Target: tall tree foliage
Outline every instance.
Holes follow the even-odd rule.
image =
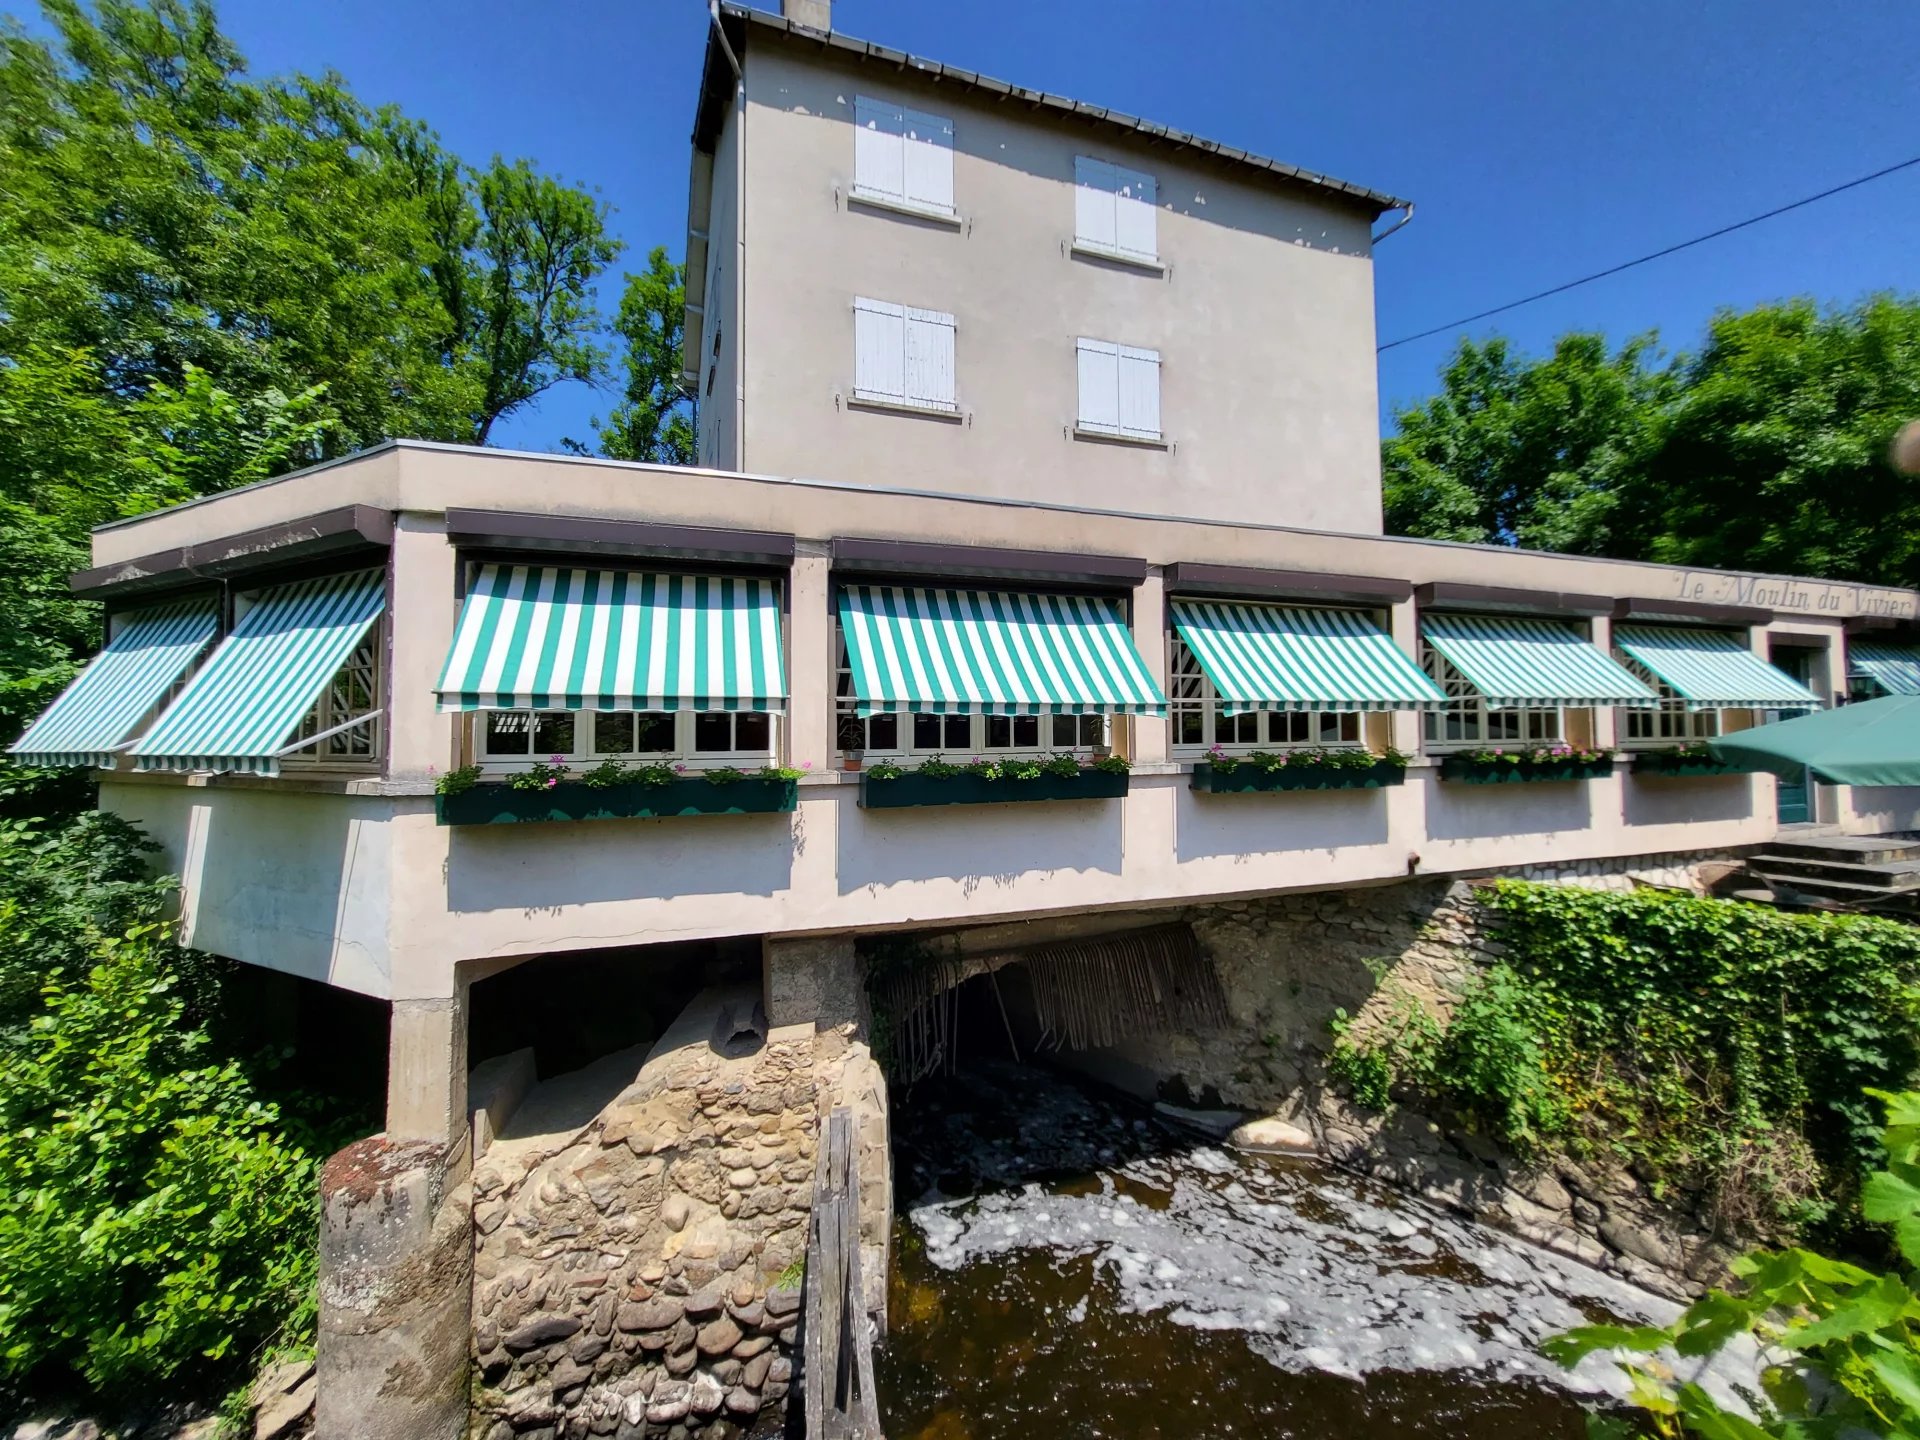
[[[394,436],[483,442],[501,419],[562,380],[598,380],[607,371],[592,283],[617,255],[602,202],[516,161],[470,171],[421,123],[361,105],[335,75],[256,80],[204,0],[42,0],[50,37],[0,27],[0,609],[11,621],[0,643],[0,734],[10,734],[63,683],[97,638],[94,610],[67,597],[64,574],[86,564],[86,530],[104,521],[255,480]]]
[[[1903,585],[1920,583],[1920,478],[1898,475],[1887,462],[1887,447],[1901,423],[1920,414],[1920,301],[1882,296],[1829,314],[1806,300],[1717,315],[1698,354],[1665,359],[1646,336],[1609,353],[1600,335],[1569,334],[1543,360],[1515,357],[1506,341],[1463,342],[1443,371],[1440,394],[1396,413],[1397,433],[1383,444],[1385,520],[1393,533],[1679,563],[1749,568]]]
[[[681,378],[685,309],[684,267],[671,261],[664,247],[653,248],[646,270],[629,274],[614,327],[624,343],[625,384],[622,402],[598,432],[604,452],[616,458],[680,465],[693,464],[696,455],[692,403],[682,392]]]

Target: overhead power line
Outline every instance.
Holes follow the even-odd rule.
[[[1504,304],[1380,345],[1377,349],[1382,352],[1534,303],[1711,241],[1916,166],[1920,166],[1920,155],[1687,240]]]

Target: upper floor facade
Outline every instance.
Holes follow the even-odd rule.
[[[697,400],[701,465],[1156,515],[1246,521],[1361,534],[1381,532],[1371,226],[1398,200],[1092,107],[1060,101],[745,7],[721,6],[710,35],[695,133],[690,200],[684,381]]]
[[[1770,775],[1670,773],[1677,747],[1796,706],[1835,703],[1856,682],[1920,686],[1920,595],[1858,585],[922,493],[918,490],[404,443],[104,528],[78,587],[107,605],[112,642],[20,747],[99,767],[102,805],[146,825],[183,881],[188,938],[213,951],[389,998],[427,998],[531,955],[659,940],[858,932],[1120,910],[1439,873],[1760,845],[1781,826],[1780,788]],[[1920,829],[1920,792],[1817,786],[1805,818],[1843,832]],[[1327,757],[1375,770],[1360,787],[1220,794],[1223,768]],[[1543,784],[1472,784],[1481,752],[1521,748],[1580,752]],[[574,815],[544,792],[598,773],[627,787],[579,802],[619,820],[537,824],[462,823],[518,814]],[[1010,804],[934,803],[983,798],[951,780],[877,778],[932,762],[1026,775],[995,792]],[[436,794],[451,771],[474,784],[466,799]]]

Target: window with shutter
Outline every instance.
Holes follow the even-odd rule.
[[[954,212],[952,151],[953,129],[951,120],[864,96],[855,96],[855,155],[853,196],[950,215]]]
[[[855,395],[859,398],[883,401],[904,402],[906,394],[905,375],[905,307],[858,297],[855,302]]]
[[[949,314],[905,307],[904,351],[905,399],[908,403],[946,409],[955,409],[954,318]]]
[[[1152,176],[1084,155],[1075,159],[1075,245],[1131,259],[1157,262],[1157,186]]]
[[[1121,434],[1129,437],[1158,440],[1161,436],[1159,378],[1159,356],[1156,350],[1119,346],[1117,358],[1118,426]]]
[[[947,410],[957,410],[954,349],[955,320],[951,314],[863,298],[855,300],[855,399]]]
[[[1086,430],[1118,434],[1120,421],[1118,365],[1119,346],[1107,342],[1083,338],[1078,341],[1078,427]]]
[[[1154,442],[1162,439],[1159,385],[1160,358],[1157,351],[1081,337],[1077,344],[1078,384],[1078,430]]]

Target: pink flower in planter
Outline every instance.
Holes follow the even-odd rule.
[[[553,788],[557,786],[558,782],[557,777],[549,777],[546,782],[546,788]]]
[[[683,763],[673,765],[673,769],[676,774],[684,774],[687,770],[687,766]]]
[[[799,767],[804,772],[810,771],[812,767],[812,761],[803,761]]]

